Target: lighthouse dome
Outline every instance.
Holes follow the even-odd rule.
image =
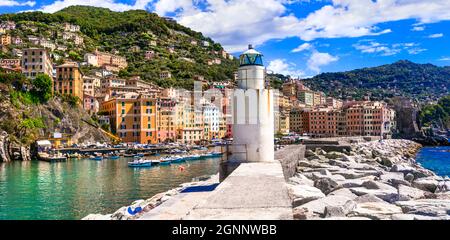
[[[253,48],[252,45],[249,45],[249,49],[243,53],[240,57],[240,66],[245,66],[252,65],[263,66],[262,56],[264,56]]]

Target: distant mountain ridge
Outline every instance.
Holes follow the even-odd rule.
[[[387,97],[400,96],[405,96],[422,100],[436,100],[441,97],[449,94],[450,86],[450,67],[441,67],[430,64],[419,64],[406,60],[402,60],[394,63],[376,67],[364,68],[345,72],[327,73],[323,73],[308,79],[304,79],[305,83],[315,90],[320,90],[332,96],[342,98],[351,97],[357,99],[361,99],[366,95],[370,94],[372,99],[383,99]]]

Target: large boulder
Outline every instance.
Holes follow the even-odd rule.
[[[407,201],[415,199],[425,198],[426,196],[426,192],[417,188],[415,188],[403,185],[398,185],[398,200],[401,201]]]
[[[362,187],[350,188],[351,191],[355,194],[359,196],[361,196],[367,194],[371,194],[376,196],[388,202],[394,202],[398,200],[398,194],[397,189],[389,185],[379,182],[372,181],[368,181],[363,183]]]
[[[364,177],[355,179],[347,179],[343,181],[336,181],[340,184],[339,185],[345,188],[361,187],[364,182],[372,180],[375,180],[376,177],[374,176],[366,176],[368,177]]]
[[[325,178],[316,179],[318,180],[314,181],[314,187],[315,187],[319,189],[324,193],[327,194],[336,189],[339,185],[336,181],[328,177],[323,177]]]
[[[342,188],[335,190],[329,193],[327,196],[343,196],[347,197],[352,200],[358,197],[358,196],[351,192],[349,189],[345,188]]]
[[[357,203],[375,202],[385,202],[385,201],[379,198],[372,194],[364,194],[366,195],[359,196],[353,200]]]
[[[325,197],[325,194],[323,193],[317,188],[311,186],[305,185],[294,185],[288,184],[288,190],[289,194],[293,200],[293,206],[294,208],[301,205],[306,203],[320,198]]]
[[[413,181],[412,186],[418,188],[422,190],[427,191],[434,193],[436,190],[439,183],[434,177],[427,177],[425,178],[419,178]]]
[[[402,213],[402,209],[396,205],[390,204],[386,202],[366,202],[362,203],[358,203],[355,209],[354,209],[350,212],[348,216],[352,216],[365,217],[376,220],[390,219],[390,216],[394,214],[400,214]]]
[[[289,183],[291,183],[295,185],[304,185],[313,186],[315,182],[309,179],[305,176],[302,174],[296,174],[296,175],[292,177],[289,179]]]
[[[332,151],[332,152],[327,153],[326,156],[327,158],[332,159],[336,159],[341,158],[345,155],[344,153]]]
[[[312,201],[302,205],[300,207],[308,209],[308,212],[317,217],[324,217],[325,207],[340,207],[345,205],[347,201],[352,200],[348,197],[335,195],[337,196],[327,196],[323,198]]]
[[[404,201],[400,201],[396,202],[397,206],[401,207],[404,213],[420,215],[427,216],[434,216],[438,217],[450,215],[450,199],[419,199],[418,200]]]

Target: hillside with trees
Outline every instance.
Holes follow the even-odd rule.
[[[376,67],[359,69],[345,72],[329,73],[323,73],[311,78],[304,80],[306,84],[312,87],[312,89],[323,91],[329,95],[344,99],[350,97],[356,99],[360,99],[369,94],[373,100],[389,98],[396,96],[404,96],[417,99],[421,101],[434,101],[448,94],[450,87],[450,67],[440,67],[430,64],[418,64],[405,60],[393,63]]]
[[[138,75],[144,80],[154,82],[163,87],[176,86],[190,89],[193,85],[193,77],[199,75],[210,81],[222,81],[232,79],[237,68],[238,64],[237,60],[222,57],[220,53],[223,49],[221,45],[197,32],[178,24],[174,20],[162,18],[153,13],[142,10],[135,10],[123,12],[115,12],[105,8],[101,8],[85,6],[71,6],[53,14],[38,12],[26,12],[14,14],[6,14],[0,15],[0,21],[14,21],[19,26],[11,34],[22,38],[24,42],[21,47],[34,46],[26,38],[30,36],[48,39],[66,47],[66,51],[58,50],[53,51],[54,61],[61,64],[66,59],[82,62],[84,54],[97,50],[112,53],[126,57],[129,66],[120,72],[119,76],[124,77]],[[61,39],[59,35],[62,23],[69,23],[79,25],[84,44],[80,46]],[[161,72],[166,70],[172,72],[172,78],[162,80],[158,77]],[[145,51],[154,51],[155,57],[150,60],[145,59]],[[207,63],[215,59],[221,59],[221,64]],[[94,69],[86,66],[83,71],[88,72]],[[13,57],[4,53],[2,58]],[[10,46],[10,50],[19,46]]]

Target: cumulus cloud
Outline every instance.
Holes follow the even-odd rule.
[[[312,47],[312,45],[308,43],[304,43],[291,51],[294,53],[296,53],[311,49]]]
[[[296,65],[294,63],[290,63],[288,62],[284,59],[277,59],[270,61],[270,62],[267,68],[269,71],[273,71],[275,73],[286,75],[290,75],[291,77],[298,78],[305,75],[303,71],[296,69]]]
[[[429,38],[440,38],[444,36],[444,34],[440,33],[436,33],[438,34],[432,34],[427,37]]]
[[[395,55],[403,51],[407,51],[409,54],[413,55],[418,54],[422,52],[428,50],[426,49],[420,48],[418,43],[398,43],[390,44],[380,43],[373,40],[362,40],[357,43],[352,45],[353,47],[363,53],[372,53],[377,54],[383,56],[390,56]]]
[[[155,0],[155,11],[162,15],[175,13],[178,21],[183,24],[207,35],[219,42],[229,51],[234,52],[243,50],[248,43],[258,45],[272,39],[282,39],[290,37],[297,37],[305,41],[311,41],[318,38],[333,38],[370,36],[390,33],[391,29],[381,29],[378,24],[388,22],[410,19],[414,19],[421,25],[450,19],[450,0],[430,0],[426,1],[412,0],[336,0],[326,1],[326,5],[303,18],[296,17],[286,6],[299,1],[291,0],[182,0],[177,1],[161,0]],[[416,30],[421,29],[418,25]]]
[[[32,7],[37,3],[34,1],[30,1],[22,2],[10,0],[0,0],[0,6],[10,7],[15,6],[27,6]]]
[[[331,63],[339,60],[339,57],[330,55],[329,53],[323,53],[316,51],[314,51],[308,60],[307,63],[308,68],[313,71],[317,73],[318,73],[322,70],[320,68]]]
[[[75,0],[59,0],[47,5],[43,6],[38,10],[44,12],[53,13],[67,7],[75,5],[81,5],[108,8],[114,11],[124,11],[136,9],[146,9],[147,5],[153,0],[136,0],[134,4],[129,4],[119,3],[114,0],[87,0],[83,1]]]
[[[424,31],[425,29],[425,27],[423,26],[415,26],[410,30],[415,31]]]

